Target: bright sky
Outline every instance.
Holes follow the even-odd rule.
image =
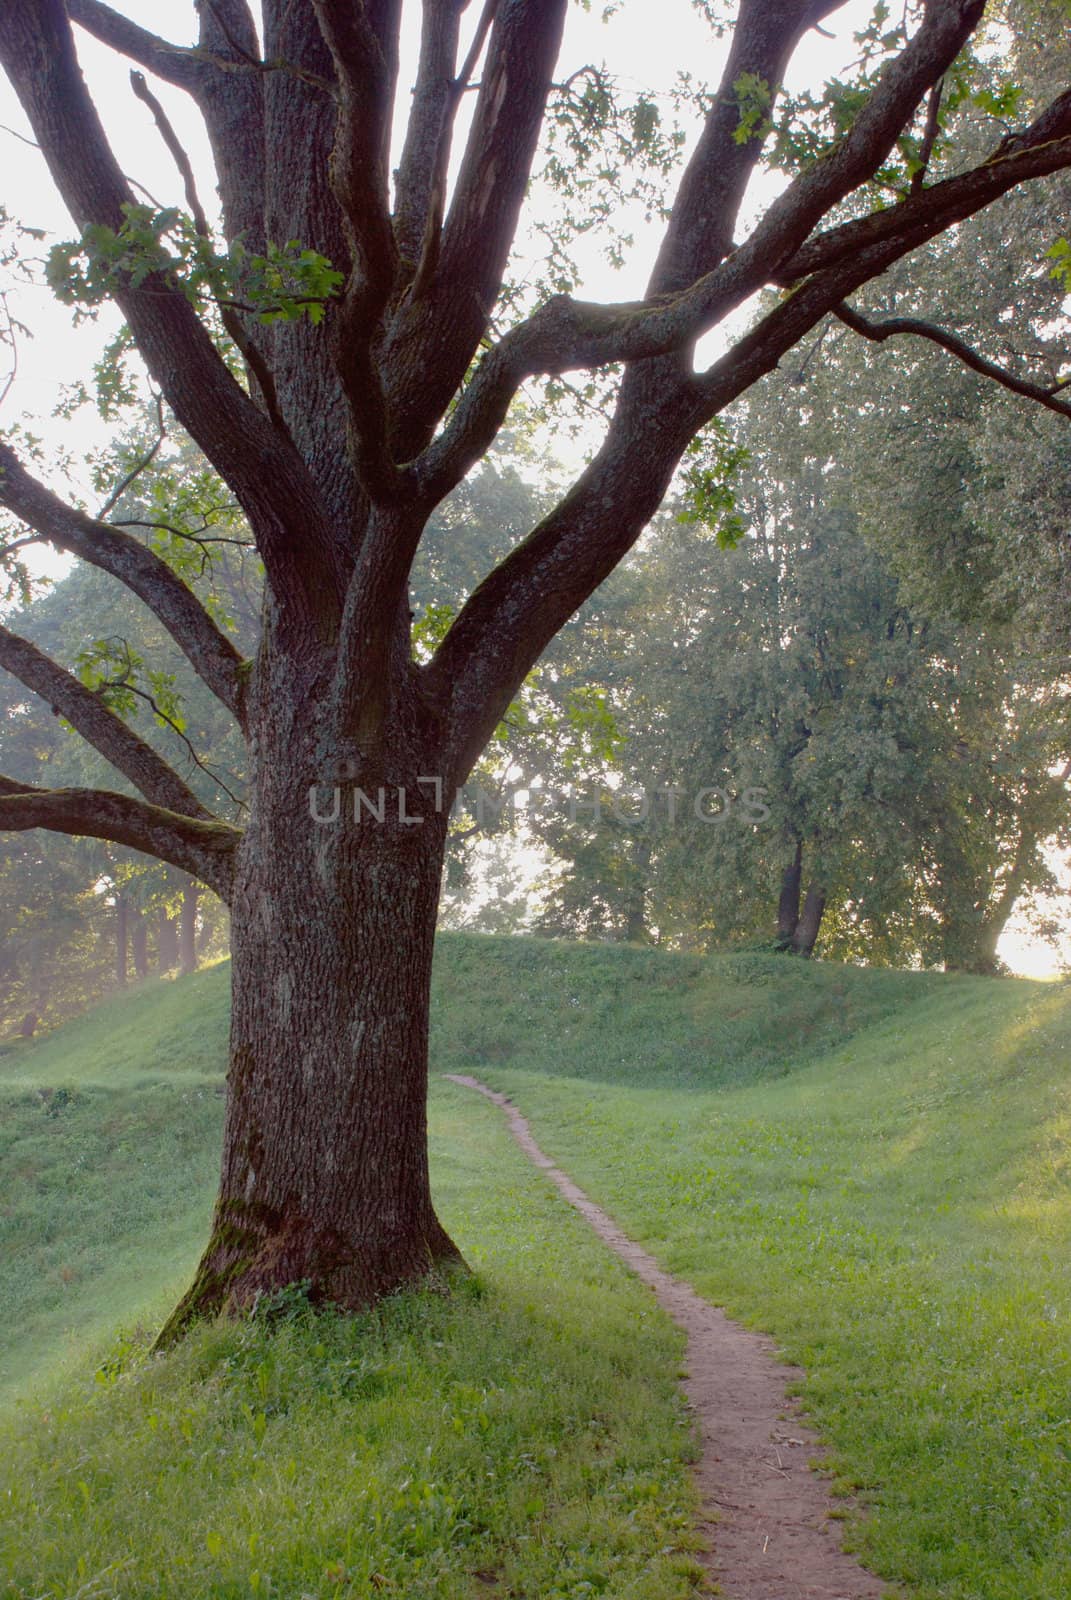
[[[596,0],[590,11],[572,7],[559,76],[564,77],[586,63],[606,63],[624,85],[666,96],[683,68],[699,81],[716,82],[725,50],[688,0],[627,0],[608,26],[601,21],[602,5]],[[79,456],[106,441],[106,430],[89,414],[67,423],[51,417],[65,384],[87,373],[118,320],[102,316],[101,323],[75,329],[68,311],[55,303],[44,287],[28,286],[18,289],[15,313],[33,330],[34,340],[19,350],[19,375],[0,416],[0,427],[21,417],[49,444]],[[183,203],[181,182],[144,106],[131,94],[128,63],[84,35],[79,35],[79,56],[123,168],[163,204]],[[0,202],[21,222],[47,230],[50,240],[72,238],[75,231],[55,192],[41,156],[16,136],[30,137],[26,120],[6,81],[0,80]],[[789,87],[818,86],[854,56],[851,37],[870,14],[869,0],[852,0],[823,25],[837,37],[808,34],[790,72]],[[592,299],[626,299],[641,296],[657,248],[659,232],[631,219],[624,226],[638,237],[624,269],[611,273],[594,247],[581,257],[585,276],[579,292]],[[208,205],[214,196],[210,158],[200,119],[186,96],[164,84],[153,82],[201,177],[201,199]],[[178,43],[192,42],[197,31],[193,4],[159,0],[112,0],[127,16]],[[1001,954],[1018,971],[1039,977],[1057,969],[1057,957],[1020,927],[1006,936]],[[402,83],[410,82],[418,43],[419,6],[411,0],[407,8]],[[88,481],[76,471],[73,488],[87,495]],[[407,95],[399,93],[399,127],[407,110]],[[480,8],[475,2],[469,8],[470,30]],[[71,485],[57,482],[57,489],[71,493]]]

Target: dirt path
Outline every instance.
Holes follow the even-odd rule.
[[[705,1515],[700,1531],[713,1550],[706,1563],[726,1600],[875,1600],[886,1592],[880,1583],[840,1549],[824,1484],[807,1464],[822,1452],[816,1437],[798,1421],[785,1384],[803,1375],[775,1359],[774,1341],[735,1324],[686,1285],[663,1271],[649,1254],[623,1234],[611,1218],[539,1149],[524,1118],[508,1099],[469,1076],[448,1074],[449,1081],[479,1092],[504,1110],[517,1143],[604,1240],[653,1291],[659,1302],[687,1334],[685,1391],[697,1421],[703,1453],[696,1469]]]

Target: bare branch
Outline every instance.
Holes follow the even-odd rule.
[[[335,65],[338,84],[338,120],[331,162],[332,186],[348,225],[353,257],[353,278],[348,299],[358,298],[363,315],[374,318],[386,302],[394,283],[397,255],[389,213],[389,152],[392,114],[398,66],[397,49],[400,8],[399,0],[371,0],[355,6],[348,0],[313,0],[313,5]]]
[[[437,174],[447,108],[451,100],[460,31],[461,5],[434,0],[423,0],[421,44],[412,108],[407,123],[405,140],[396,175],[396,193],[393,225],[399,256],[412,276],[421,257],[434,183]]]
[[[92,837],[127,846],[173,865],[201,880],[229,903],[232,894],[235,851],[242,838],[241,831],[217,820],[199,820],[116,792],[85,789],[43,790],[0,776],[0,830],[17,831],[40,828],[71,835]]]
[[[410,297],[416,302],[427,292],[438,266],[445,209],[448,172],[454,122],[460,105],[486,44],[488,34],[498,8],[499,0],[486,0],[469,51],[457,77],[448,84],[442,107],[437,143],[431,154],[427,200],[424,217],[424,229],[417,268],[410,290]]]
[[[197,84],[203,68],[190,48],[175,45],[142,28],[99,0],[68,0],[67,9],[70,18],[103,43],[134,60],[163,80],[191,91]]]
[[[437,264],[454,118],[484,49],[499,0],[485,0],[465,62],[455,76],[461,16],[465,3],[442,4],[440,0],[424,0],[420,58],[413,104],[397,178],[394,228],[400,254],[415,281],[412,292],[415,297],[423,293]]]
[[[149,89],[143,73],[131,69],[130,80],[134,94],[148,106],[183,180],[186,203],[193,219],[197,233],[206,239],[210,232],[208,222],[199,198],[191,163],[158,99]]]
[[[332,339],[336,365],[349,406],[351,439],[358,477],[364,489],[375,498],[390,497],[397,488],[389,449],[387,413],[378,366],[371,353],[375,332],[396,283],[398,256],[389,212],[389,157],[391,125],[398,66],[399,0],[374,0],[355,7],[346,0],[313,0],[315,12],[334,62],[338,86],[338,114],[330,166],[332,188],[345,222],[352,268],[342,303],[333,314]]]
[[[171,635],[199,675],[241,724],[244,720],[244,678],[242,658],[232,642],[221,631],[192,591],[162,559],[132,536],[68,506],[25,470],[11,449],[0,442],[0,503],[58,548],[82,558],[121,581],[145,603]]]
[[[151,802],[187,816],[205,818],[210,814],[186,784],[144,740],[105,704],[105,700],[34,645],[0,625],[0,665],[47,702],[55,713],[63,716],[87,742],[126,777]]]
[[[244,802],[231,789],[225,780],[201,758],[192,742],[173,716],[163,709],[153,694],[124,679],[121,685],[117,682],[101,685],[101,689],[120,686],[147,705],[157,720],[167,726],[184,747],[189,760],[215,784],[238,809],[243,808]],[[123,641],[125,649],[129,650],[129,646]]]
[[[842,302],[833,308],[835,316],[853,331],[871,341],[879,344],[891,338],[906,335],[928,340],[945,350],[973,371],[1011,391],[1063,416],[1071,417],[1071,403],[1057,399],[1057,388],[1043,386],[1018,376],[983,356],[958,336],[922,319],[907,317],[895,317],[875,322]]]
[[[928,100],[926,120],[919,153],[919,163],[911,178],[909,191],[913,194],[917,193],[923,188],[940,128],[940,110],[944,85],[943,77],[932,87]]]

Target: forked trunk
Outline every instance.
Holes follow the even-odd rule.
[[[160,1337],[166,1343],[193,1315],[246,1308],[261,1294],[294,1283],[307,1283],[310,1297],[356,1310],[460,1257],[432,1208],[426,1145],[427,1060],[431,965],[446,828],[442,797],[412,769],[340,783],[317,781],[314,738],[295,730],[293,739],[271,740],[246,837],[241,847],[232,913],[233,991],[228,1099],[221,1184],[211,1238],[192,1288]]]

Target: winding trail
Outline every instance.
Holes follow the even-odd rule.
[[[776,1360],[773,1340],[739,1326],[665,1271],[539,1149],[526,1119],[506,1097],[467,1075],[445,1074],[449,1081],[484,1095],[505,1112],[515,1140],[601,1238],[654,1293],[658,1301],[687,1334],[685,1393],[696,1419],[702,1449],[696,1472],[704,1510],[699,1531],[713,1551],[703,1561],[726,1600],[879,1600],[885,1592],[880,1582],[840,1549],[825,1487],[807,1463],[823,1453],[818,1440],[799,1420],[785,1387],[803,1373]]]

